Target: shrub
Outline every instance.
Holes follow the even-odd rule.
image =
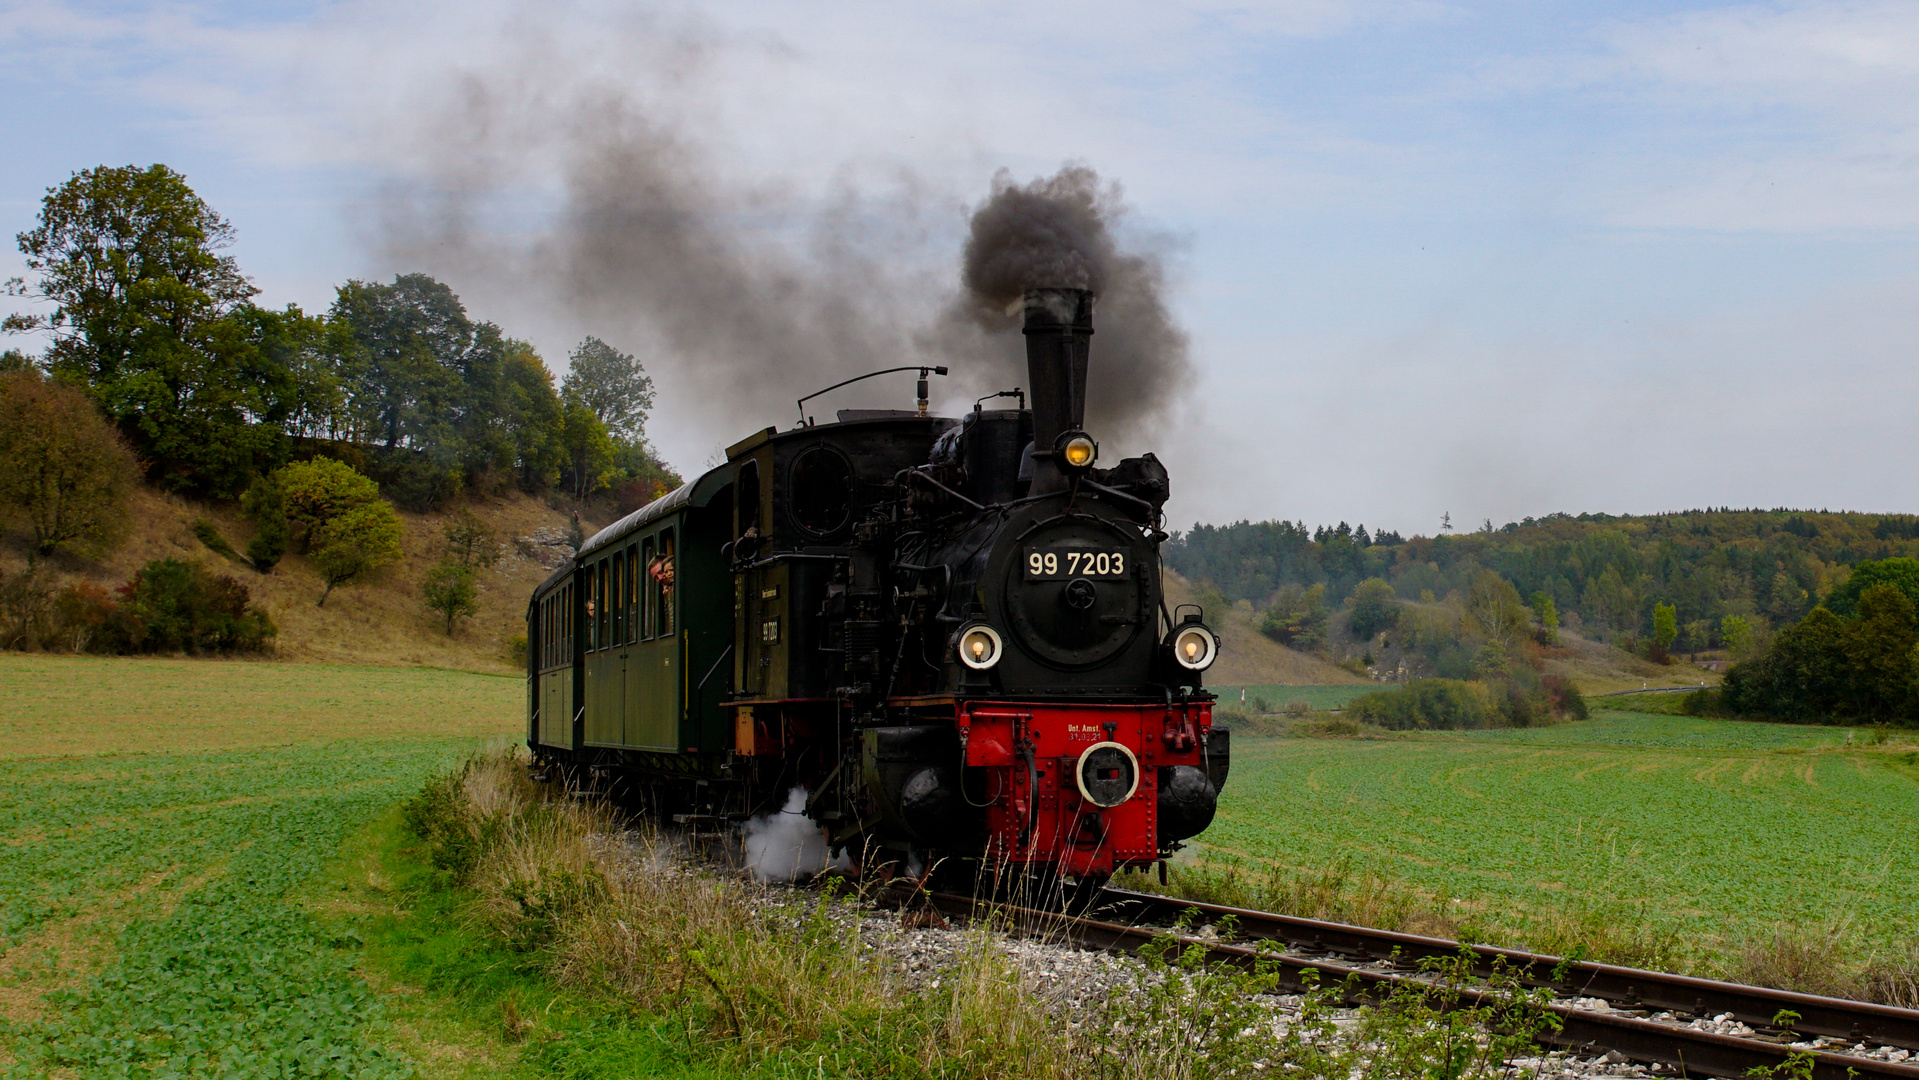
[[[28,528],[38,551],[46,554],[67,543],[102,549],[112,546],[124,532],[126,499],[139,474],[133,454],[119,434],[102,418],[84,392],[45,380],[33,371],[0,377],[0,507]]]
[[[1324,584],[1315,584],[1310,587],[1288,585],[1281,588],[1264,614],[1259,625],[1260,631],[1274,640],[1293,648],[1308,649],[1318,645],[1323,637],[1326,614],[1324,604]]]
[[[1417,680],[1398,688],[1367,694],[1353,700],[1347,707],[1347,712],[1358,721],[1393,730],[1422,729],[1467,729],[1491,726],[1496,714],[1492,695],[1483,684],[1449,679],[1434,678]]]
[[[478,591],[474,570],[449,556],[429,571],[427,578],[419,585],[422,597],[428,609],[444,617],[445,633],[451,637],[457,619],[469,618],[477,612]]]
[[[120,592],[121,600],[104,622],[102,640],[112,651],[213,653],[265,651],[278,631],[267,615],[250,604],[249,590],[233,578],[215,574],[198,565],[174,559],[150,561]]]

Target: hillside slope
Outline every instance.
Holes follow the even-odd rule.
[[[1329,662],[1285,647],[1257,631],[1249,606],[1241,604],[1221,612],[1206,611],[1207,622],[1221,637],[1220,657],[1205,677],[1210,685],[1357,685],[1370,681]],[[1194,603],[1195,590],[1189,581],[1169,569],[1163,572],[1163,584],[1168,610],[1179,604]]]
[[[565,549],[516,545],[515,540],[542,529],[565,531],[570,516],[541,499],[519,494],[457,502],[449,511],[469,506],[505,546],[497,565],[479,573],[479,612],[447,635],[441,617],[425,608],[418,586],[445,551],[442,527],[448,515],[399,513],[405,528],[403,560],[367,580],[336,588],[323,607],[316,606],[324,585],[306,558],[292,552],[268,575],[214,553],[193,534],[195,520],[210,521],[233,549],[243,551],[254,532],[236,506],[204,504],[142,487],[128,506],[133,522],[126,543],[101,560],[61,553],[51,560],[51,569],[61,577],[84,579],[109,588],[120,586],[151,559],[176,558],[197,562],[242,583],[279,628],[275,654],[278,659],[311,662],[418,665],[488,671],[511,670],[507,639],[524,631],[524,609],[533,588],[551,572],[537,557],[553,562]],[[25,566],[22,549],[9,544],[0,564],[10,575]],[[581,520],[588,536],[603,523]]]

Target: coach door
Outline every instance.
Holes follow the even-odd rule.
[[[563,584],[551,591],[538,605],[539,640],[537,661],[539,672],[536,703],[538,719],[537,741],[544,745],[575,749],[573,725],[574,707],[572,666],[573,654],[571,584]]]
[[[627,678],[628,708],[626,735],[627,745],[661,751],[678,752],[684,672],[678,609],[678,530],[670,523],[640,541],[636,554],[635,577],[638,583],[638,639],[631,649]]]
[[[611,560],[601,556],[586,565],[583,580],[586,596],[585,611],[585,701],[586,743],[598,746],[615,746],[620,743],[621,729],[618,681],[621,662],[618,652],[612,648],[609,603],[612,585]]]

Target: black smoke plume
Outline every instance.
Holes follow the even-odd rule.
[[[1022,186],[1002,172],[973,214],[959,282],[952,261],[969,200],[901,173],[881,192],[847,179],[825,199],[774,184],[741,184],[719,149],[702,87],[720,79],[715,59],[757,46],[639,18],[629,26],[608,26],[601,42],[621,74],[593,74],[595,65],[544,38],[531,21],[486,62],[458,75],[393,125],[383,151],[411,177],[389,189],[379,207],[377,245],[397,270],[424,269],[448,280],[481,313],[509,327],[538,323],[573,342],[589,332],[639,353],[661,387],[660,420],[720,446],[757,427],[793,422],[793,398],[852,375],[905,363],[953,363],[949,394],[965,399],[1025,382],[1018,318],[1004,311],[1029,286],[1070,284],[1099,291],[1087,422],[1102,437],[1131,442],[1175,403],[1190,374],[1186,339],[1166,310],[1162,259],[1115,242],[1114,226],[1124,215],[1119,189],[1080,165]],[[875,383],[859,389],[901,405],[906,395]],[[862,402],[845,392],[820,403],[821,410]],[[526,215],[525,206],[558,203],[552,211]]]
[[[1068,165],[1055,175],[1020,185],[1003,169],[993,178],[991,195],[974,211],[961,265],[964,296],[954,318],[945,321],[950,336],[959,336],[958,322],[969,322],[986,338],[968,350],[983,359],[997,355],[1012,358],[1007,377],[1024,372],[1018,306],[1024,291],[1042,287],[1086,288],[1097,294],[1088,384],[1087,423],[1093,432],[1135,443],[1141,426],[1152,428],[1176,410],[1192,380],[1187,334],[1177,326],[1165,301],[1166,275],[1162,258],[1153,250],[1122,250],[1113,232],[1127,211],[1118,184],[1103,184],[1095,170],[1082,165]]]

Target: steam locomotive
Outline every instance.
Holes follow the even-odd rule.
[[[534,592],[528,610],[528,741],[536,768],[623,793],[673,821],[724,827],[779,808],[796,788],[835,849],[1002,864],[1096,883],[1123,869],[1145,869],[1209,826],[1230,760],[1229,731],[1215,727],[1202,679],[1220,647],[1198,608],[1166,608],[1158,552],[1169,474],[1152,454],[1098,467],[1098,445],[1083,426],[1094,295],[1081,289],[1038,289],[1023,298],[1031,409],[1019,389],[984,399],[959,420],[927,414],[928,367],[919,369],[918,410],[844,410],[833,424],[807,420],[785,431],[769,427],[727,448],[726,463],[600,531]],[[984,403],[1010,396],[1018,408],[986,409]]]

